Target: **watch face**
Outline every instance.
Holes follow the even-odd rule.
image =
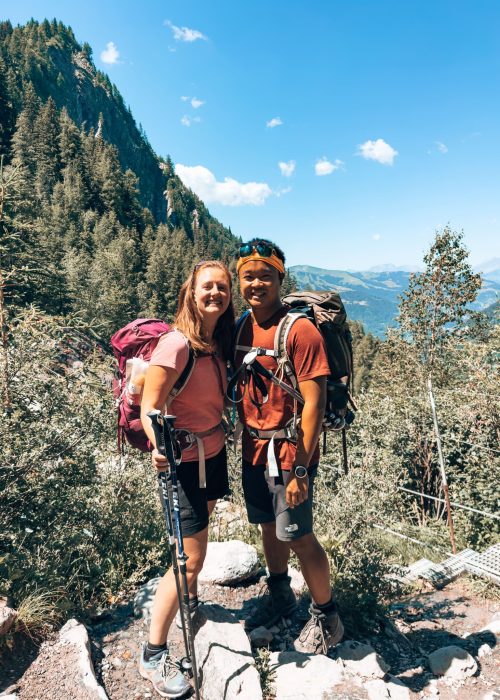
[[[306,467],[304,466],[299,466],[301,465],[294,467],[294,472],[296,477],[299,478],[304,478],[307,476],[308,472]]]

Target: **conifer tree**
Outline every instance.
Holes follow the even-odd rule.
[[[408,288],[402,295],[398,320],[403,337],[411,341],[427,374],[445,372],[446,368],[446,347],[451,337],[466,334],[472,327],[469,322],[478,317],[469,307],[475,300],[481,285],[481,275],[474,273],[468,261],[468,252],[463,243],[463,232],[455,232],[448,225],[441,231],[436,232],[435,239],[428,253],[424,256],[425,268],[424,272],[411,275]]]

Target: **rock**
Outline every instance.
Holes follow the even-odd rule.
[[[482,658],[484,657],[492,654],[492,649],[489,644],[485,643],[486,644],[481,645],[478,650],[477,653],[478,658]]]
[[[134,598],[133,606],[134,614],[137,618],[141,617],[146,618],[150,617],[155,593],[161,579],[159,576],[152,579],[139,588]]]
[[[301,572],[293,567],[289,566],[288,569],[288,573],[291,579],[290,585],[292,589],[296,595],[300,595],[307,590],[307,585],[303,576]]]
[[[195,637],[195,646],[198,668],[202,678],[202,695],[208,699],[213,698],[219,700],[262,700],[262,694],[259,675],[255,663],[248,638],[236,617],[219,605],[201,604],[198,610],[196,626],[198,630]]]
[[[389,680],[386,682],[379,678],[367,681],[362,685],[368,692],[369,700],[384,700],[387,698],[394,700],[410,700],[410,690],[399,679],[393,676],[389,676]]]
[[[6,605],[0,605],[0,635],[6,635],[11,629],[18,615],[17,611],[11,608]]]
[[[354,675],[359,675],[365,678],[383,678],[390,668],[383,658],[379,655],[371,645],[365,644],[355,641],[350,641],[339,644],[336,648],[336,657],[340,659],[347,670]]]
[[[336,686],[343,683],[345,679],[343,667],[340,661],[331,659],[323,655],[309,655],[294,651],[271,652],[269,664],[270,673],[274,676],[274,682],[276,694],[276,700],[322,700],[326,697],[332,697],[332,689]]]
[[[480,633],[490,632],[497,637],[500,637],[500,618],[495,618],[495,615],[490,622],[479,630],[479,634]]]
[[[455,645],[452,645],[440,648],[428,655],[428,660],[430,668],[433,674],[437,676],[445,676],[450,679],[461,680],[474,675],[478,669],[477,664],[473,657],[464,649]]]
[[[86,687],[91,697],[102,700],[108,700],[107,696],[104,690],[98,683],[95,674],[91,659],[89,639],[86,628],[75,619],[70,619],[61,629],[59,633],[59,642],[61,646],[66,645],[72,645],[77,649],[78,659],[78,663],[69,670],[77,675],[79,683]]]
[[[38,655],[34,662],[30,665],[19,683],[20,697],[45,698],[52,700],[67,700],[72,697],[81,700],[109,700],[103,688],[97,682],[91,660],[89,639],[85,627],[74,619],[70,619],[63,627],[55,639],[49,639],[41,645]]]
[[[265,627],[261,626],[251,631],[249,635],[250,641],[253,647],[267,647],[273,640],[274,636],[273,632]]]
[[[226,542],[209,542],[206,557],[203,568],[198,578],[198,582],[226,585],[236,583],[254,577],[261,568],[256,549],[252,546],[238,540],[231,540]]]

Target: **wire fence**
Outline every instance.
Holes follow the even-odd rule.
[[[450,505],[456,508],[465,510],[480,514],[490,518],[500,520],[500,515],[495,514],[451,501],[450,500]],[[399,486],[398,485],[397,489],[423,498],[435,501],[442,503],[446,503],[445,499],[444,499],[403,487]]]

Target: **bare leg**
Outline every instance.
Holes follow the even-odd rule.
[[[330,569],[328,559],[324,550],[313,533],[301,537],[297,540],[290,543],[291,547],[297,556],[301,565],[301,569],[312,597],[315,603],[321,605],[328,603],[331,598]]]
[[[276,536],[276,528],[275,522],[270,523],[261,523],[262,533],[262,539],[264,552],[269,571],[275,574],[283,573],[287,569],[290,552],[290,544],[279,540]]]
[[[175,581],[171,567],[160,581],[155,595],[149,633],[149,643],[157,645],[165,644],[170,626],[178,608],[178,602]],[[208,541],[208,527],[198,533],[184,538],[184,549],[188,557],[186,565],[188,585],[190,589],[202,568]]]
[[[189,586],[190,598],[196,597],[198,592],[197,587],[197,575]],[[210,517],[215,507],[217,500],[212,500],[207,502],[209,517]]]

